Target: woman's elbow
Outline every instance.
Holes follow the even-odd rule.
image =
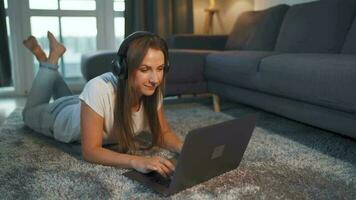
[[[82,146],[81,150],[82,152],[82,156],[84,160],[91,163],[95,163],[94,154],[94,150],[89,148],[83,148]]]

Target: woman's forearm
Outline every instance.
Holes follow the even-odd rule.
[[[98,147],[88,150],[82,150],[84,159],[89,162],[108,166],[112,166],[120,168],[132,168],[132,161],[137,157],[135,156],[126,154],[122,154],[102,147]]]
[[[167,132],[163,134],[163,144],[161,146],[164,148],[175,152],[180,153],[182,149],[183,143],[177,136],[177,135],[171,132]]]

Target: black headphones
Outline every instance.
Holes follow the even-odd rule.
[[[121,44],[116,56],[112,61],[112,70],[113,74],[119,77],[119,79],[127,79],[128,77],[128,68],[126,59],[127,57],[127,53],[130,43],[135,40],[142,37],[147,36],[151,36],[151,37],[155,36],[161,38],[164,43],[164,47],[167,54],[166,56],[165,54],[165,60],[164,73],[168,73],[170,65],[169,67],[168,51],[168,47],[166,43],[162,38],[155,34],[150,32],[144,31],[138,31],[131,34],[125,38]]]

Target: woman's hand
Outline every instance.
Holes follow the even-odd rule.
[[[175,170],[175,166],[168,160],[162,157],[156,156],[152,157],[135,157],[131,162],[133,168],[138,171],[142,173],[148,173],[152,171],[156,171],[164,177],[169,177],[170,174]]]

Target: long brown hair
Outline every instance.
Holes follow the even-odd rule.
[[[128,79],[118,79],[117,92],[114,113],[114,117],[115,121],[114,125],[117,131],[119,146],[119,152],[128,152],[133,153],[137,150],[135,143],[135,135],[133,127],[132,108],[137,101],[140,105],[140,100],[142,100],[145,118],[145,124],[148,123],[152,137],[151,145],[147,148],[150,148],[162,142],[161,129],[158,117],[157,108],[161,95],[164,95],[165,81],[165,74],[160,84],[156,89],[153,95],[149,96],[142,95],[142,99],[138,99],[136,89],[134,86],[134,72],[139,67],[148,51],[150,48],[163,51],[165,61],[165,65],[167,65],[166,61],[168,61],[168,52],[166,43],[163,39],[155,35],[146,35],[138,38],[130,42],[126,55],[126,59],[128,70]]]

